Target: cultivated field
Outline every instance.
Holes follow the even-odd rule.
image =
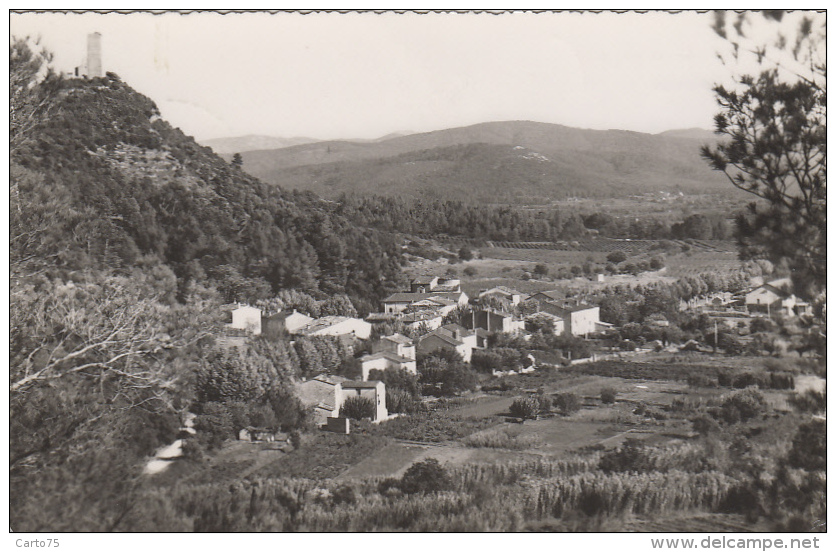
[[[735,273],[742,267],[734,243],[726,241],[668,241],[669,249],[662,249],[660,240],[628,240],[588,239],[570,242],[552,243],[518,242],[489,242],[478,247],[476,240],[446,238],[435,246],[446,255],[455,258],[459,249],[465,245],[473,251],[477,258],[451,264],[446,256],[436,260],[418,259],[411,262],[404,271],[410,276],[441,275],[453,270],[462,280],[462,288],[470,297],[482,289],[498,286],[505,286],[530,294],[559,287],[583,291],[593,291],[602,287],[617,285],[644,285],[656,282],[672,282],[680,278],[706,273],[722,275]],[[636,263],[660,256],[666,266],[660,270],[642,272],[635,276],[630,274],[606,275],[604,283],[592,281],[590,277],[558,278],[556,274],[590,263],[595,271],[603,271],[607,255],[614,251],[623,251],[627,256],[627,263]],[[536,265],[545,265],[547,275],[535,275]],[[670,250],[670,244],[674,244],[678,247]],[[684,245],[688,251],[681,251]]]

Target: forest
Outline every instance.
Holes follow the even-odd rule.
[[[644,215],[637,205],[636,216],[617,218],[602,212],[582,213],[556,207],[550,208],[523,209],[515,206],[471,204],[453,200],[423,200],[402,197],[398,198],[368,195],[342,194],[334,204],[334,212],[362,226],[411,235],[441,235],[503,241],[547,241],[570,240],[594,233],[604,237],[623,239],[681,239],[724,240],[732,238],[733,227],[724,215],[693,213],[678,222]]]

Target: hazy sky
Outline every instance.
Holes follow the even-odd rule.
[[[56,67],[68,71],[84,60],[87,32],[102,32],[104,69],[119,74],[128,84],[154,100],[167,120],[199,139],[250,134],[336,138],[373,138],[397,131],[425,131],[497,120],[532,120],[595,129],[615,128],[653,133],[676,128],[711,127],[716,107],[710,87],[730,74],[714,55],[723,45],[710,29],[710,16],[691,12],[640,14],[384,14],[145,14],[11,14],[11,35],[41,36],[43,46],[54,52]]]

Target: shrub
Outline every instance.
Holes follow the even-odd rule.
[[[534,397],[538,404],[538,413],[543,414],[548,414],[551,410],[552,402],[550,398],[541,392],[534,396]]]
[[[219,447],[225,440],[234,436],[233,424],[231,416],[225,405],[215,402],[208,402],[203,405],[203,412],[195,417],[194,422],[194,427],[200,440],[209,450]]]
[[[608,263],[617,264],[624,262],[627,258],[626,254],[622,251],[613,251],[607,255],[606,259]]]
[[[766,413],[767,405],[763,396],[760,392],[752,388],[747,389],[733,393],[724,400],[721,406],[719,413],[723,421],[730,424],[746,421]]]
[[[340,416],[357,420],[361,420],[367,418],[374,418],[376,413],[376,408],[374,403],[370,398],[356,396],[347,398],[343,403],[340,409]]]
[[[827,462],[826,439],[826,422],[822,420],[814,420],[800,426],[792,442],[792,446],[789,452],[788,461],[791,466],[807,470],[825,470]]]
[[[555,395],[553,402],[554,407],[563,415],[566,416],[573,414],[579,411],[581,407],[581,402],[579,397],[574,393],[562,393]]]
[[[608,387],[601,390],[600,395],[602,403],[607,404],[611,404],[615,403],[616,399],[617,391],[610,387]]]
[[[692,426],[694,431],[704,436],[713,433],[718,432],[720,428],[719,424],[711,417],[707,415],[700,415],[695,417],[691,420]]]
[[[477,269],[471,266],[467,266],[469,267],[464,268],[463,273],[466,276],[471,277],[475,276],[478,272]]]
[[[391,413],[411,413],[417,411],[420,406],[420,401],[417,400],[410,394],[402,389],[386,387],[386,402],[387,410]]]
[[[695,372],[687,376],[687,382],[690,387],[695,388],[710,388],[717,387],[718,383],[717,381],[706,374],[699,372]]]
[[[774,325],[769,319],[765,318],[753,318],[750,323],[750,333],[764,332],[768,332],[774,330]]]
[[[444,468],[439,464],[438,460],[429,457],[426,461],[414,463],[404,474],[401,479],[399,486],[402,491],[407,494],[435,492],[449,490],[452,485],[452,481]]]
[[[604,453],[599,462],[599,468],[606,473],[619,472],[646,472],[652,470],[652,461],[648,449],[639,441],[635,439],[627,439],[620,448]]]
[[[510,408],[510,413],[514,416],[525,419],[528,418],[535,418],[540,409],[540,402],[534,397],[522,397],[514,400]]]
[[[827,404],[826,392],[820,392],[810,389],[803,393],[795,393],[788,398],[789,402],[794,408],[800,412],[817,414],[825,412]]]

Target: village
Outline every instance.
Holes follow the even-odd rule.
[[[622,328],[601,320],[599,306],[567,296],[565,290],[543,291],[530,295],[502,286],[481,290],[475,298],[468,297],[459,278],[429,275],[411,279],[409,290],[393,293],[381,301],[380,310],[363,318],[331,315],[315,318],[295,309],[272,312],[241,303],[224,306],[229,321],[218,341],[223,347],[245,347],[249,338],[282,339],[333,337],[358,355],[359,374],[353,379],[327,371],[297,380],[294,388],[303,404],[312,410],[316,426],[325,431],[350,434],[352,417],[378,423],[409,414],[389,411],[386,383],[378,378],[388,371],[403,372],[419,379],[419,359],[431,355],[448,355],[468,364],[508,338],[524,344],[546,328],[549,334],[589,345],[579,348],[571,347],[541,355],[539,351],[519,356],[515,366],[492,367],[484,376],[483,387],[490,387],[489,381],[508,376],[604,360],[630,358],[647,353],[718,350],[692,340],[682,343],[659,339],[635,342],[617,339]],[[812,306],[792,294],[790,278],[781,278],[758,284],[740,293],[716,292],[679,302],[677,310],[688,315],[708,317],[713,329],[748,334],[753,321],[805,319],[812,315]],[[273,428],[247,428],[239,432],[240,439],[253,442],[287,440],[288,436]],[[346,401],[359,400],[371,406],[362,416],[344,414]],[[663,330],[671,324],[661,313],[647,316],[647,325]],[[583,351],[573,358],[573,351]]]

